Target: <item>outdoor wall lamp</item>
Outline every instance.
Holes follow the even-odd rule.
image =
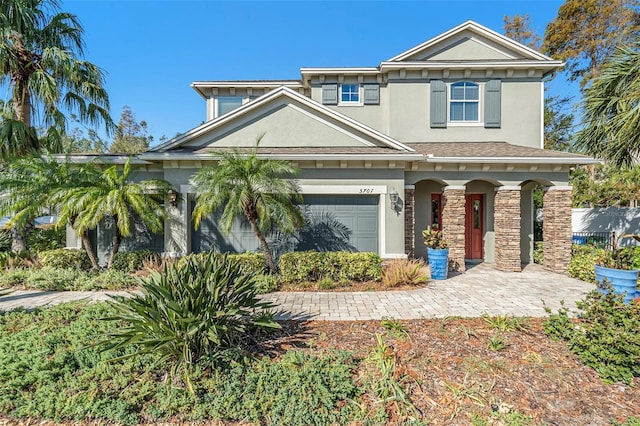
[[[389,194],[390,207],[392,211],[398,215],[399,215],[403,208],[403,201],[400,196],[398,192],[394,188]]]
[[[177,191],[172,188],[167,191],[167,197],[169,204],[173,207],[177,207],[178,194]]]

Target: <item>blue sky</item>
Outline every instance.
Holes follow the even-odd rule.
[[[62,9],[78,16],[85,30],[86,58],[102,68],[107,74],[106,87],[110,96],[112,117],[117,121],[124,105],[130,105],[138,120],[147,121],[149,133],[157,139],[162,135],[169,137],[199,125],[205,118],[205,102],[190,86],[191,81],[204,80],[269,79],[298,79],[300,66],[373,66],[469,19],[502,33],[504,16],[529,13],[535,30],[542,34],[547,23],[554,18],[563,1],[547,0],[491,1],[324,1],[292,1],[286,2],[264,1],[198,1],[66,0],[61,3]],[[566,93],[566,82],[560,75],[551,84],[551,92]]]

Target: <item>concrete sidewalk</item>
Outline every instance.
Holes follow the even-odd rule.
[[[376,320],[386,317],[402,319],[440,318],[448,316],[477,317],[484,314],[541,317],[546,316],[543,302],[554,311],[560,307],[560,301],[564,301],[567,307],[575,309],[575,302],[583,298],[594,285],[548,271],[538,265],[528,265],[522,273],[509,273],[497,271],[490,264],[481,264],[470,267],[465,273],[454,276],[444,281],[430,281],[427,287],[417,290],[373,292],[279,292],[268,294],[264,298],[278,305],[280,319],[349,320]],[[28,290],[15,292],[0,298],[0,310],[11,310],[19,307],[30,308],[77,300],[109,300],[108,294],[126,294],[126,292],[52,292]]]

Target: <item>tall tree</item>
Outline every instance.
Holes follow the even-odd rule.
[[[548,55],[566,62],[570,81],[580,81],[581,87],[585,87],[599,72],[604,61],[613,54],[615,47],[619,44],[627,44],[637,39],[640,31],[640,20],[638,12],[638,0],[566,0],[564,4],[560,6],[557,17],[548,24],[545,31],[543,49]]]
[[[615,166],[624,166],[640,163],[640,111],[638,107],[640,101],[640,45],[633,47],[618,47],[615,54],[604,66],[601,74],[594,79],[592,86],[586,90],[583,108],[583,128],[579,131],[575,141],[575,147],[582,152],[603,158],[609,163]]]
[[[223,209],[220,224],[223,230],[229,233],[236,218],[243,217],[248,221],[257,237],[263,250],[268,269],[272,273],[277,273],[277,268],[271,250],[264,236],[271,231],[273,225],[283,232],[290,232],[303,225],[303,217],[295,202],[303,200],[294,177],[300,170],[288,161],[258,158],[257,146],[251,151],[246,153],[239,150],[218,153],[219,161],[215,168],[208,167],[200,169],[192,179],[196,194],[196,203],[193,214],[195,228],[199,227],[201,220],[219,209]]]
[[[511,17],[505,15],[503,19],[505,36],[506,36],[534,50],[540,50],[541,46],[541,38],[531,27],[531,21],[529,13],[521,15],[517,14]]]
[[[94,125],[105,122],[108,130],[112,124],[109,114],[108,96],[103,86],[104,77],[102,71],[95,65],[83,59],[82,29],[76,16],[60,11],[58,0],[2,0],[0,6],[0,84],[7,87],[12,99],[4,104],[4,109],[0,115],[0,161],[44,148],[53,151],[61,150],[61,136],[66,124],[65,111],[75,113],[81,121]],[[26,250],[26,235],[27,228],[13,228],[13,251]],[[46,129],[44,133],[39,135],[36,128]]]
[[[112,144],[109,149],[111,153],[138,154],[146,151],[154,138],[147,133],[147,123],[144,121],[137,122],[133,112],[130,107],[125,105],[115,132],[115,137]]]
[[[570,147],[569,141],[570,141],[574,119],[573,113],[568,112],[569,105],[571,101],[570,97],[549,96],[545,88],[544,111],[544,148],[562,151],[567,151]],[[533,49],[538,50],[542,47],[542,41],[538,34],[531,27],[531,22],[529,14],[519,15],[515,14],[514,17],[504,16],[504,27],[505,35],[510,38]]]
[[[133,217],[137,216],[147,227],[152,233],[162,233],[166,214],[163,204],[171,185],[163,180],[153,179],[136,182],[131,180],[133,170],[130,158],[123,166],[113,165],[103,170],[98,177],[85,185],[66,189],[60,200],[61,211],[59,216],[69,219],[71,225],[80,235],[84,235],[89,230],[94,229],[105,220],[111,220],[113,224],[113,237],[110,256],[106,267],[111,268],[115,256],[119,251],[123,238],[131,235]]]

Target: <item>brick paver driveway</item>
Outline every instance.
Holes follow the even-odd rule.
[[[522,273],[507,273],[498,271],[488,264],[481,264],[472,267],[466,272],[442,281],[430,281],[428,286],[423,289],[404,291],[365,292],[278,292],[265,295],[265,299],[275,302],[280,310],[278,317],[282,319],[353,320],[379,319],[386,317],[403,319],[439,318],[449,316],[476,317],[486,314],[492,315],[505,314],[517,316],[545,317],[543,300],[552,310],[558,310],[563,299],[568,307],[575,308],[575,301],[582,299],[594,286],[590,284],[548,271],[537,265],[528,265]],[[21,307],[29,308],[75,300],[109,300],[108,294],[127,294],[123,292],[52,292],[28,290],[15,292],[0,298],[0,310],[9,310]]]

